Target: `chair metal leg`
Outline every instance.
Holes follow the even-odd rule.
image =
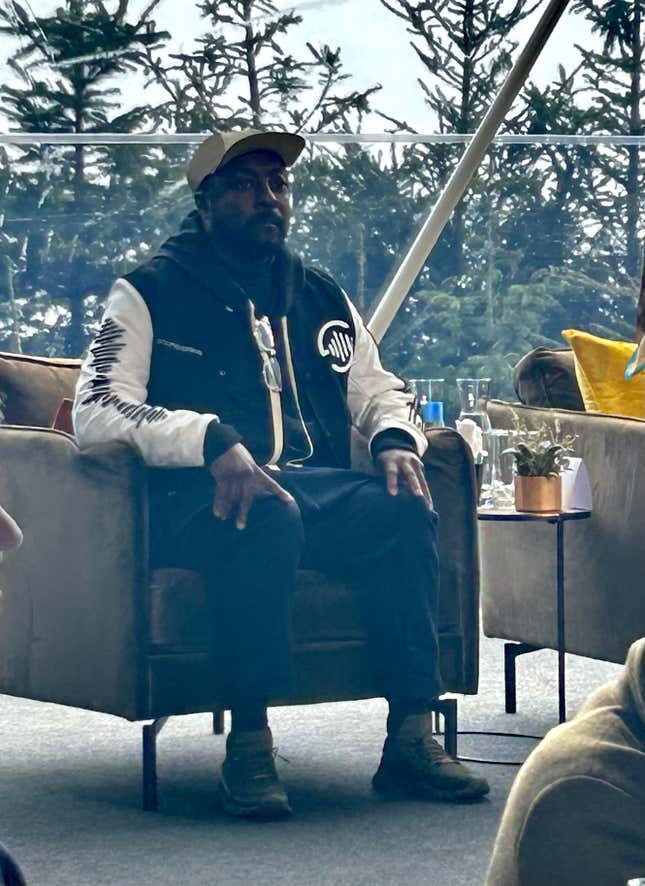
[[[515,660],[520,655],[535,651],[539,648],[528,644],[522,643],[506,642],[504,645],[504,666],[505,688],[505,707],[506,713],[516,713],[516,671]]]
[[[142,790],[143,810],[148,811],[156,811],[158,807],[158,793],[156,765],[156,738],[168,720],[168,716],[156,719],[152,723],[144,725],[142,729]]]
[[[458,753],[458,708],[457,699],[448,698],[450,699],[438,699],[433,705],[433,716],[436,727],[436,731],[440,732],[438,724],[438,714],[442,715],[444,719],[444,725],[445,737],[444,742],[445,750],[452,756],[456,757]]]
[[[225,710],[222,708],[215,708],[213,711],[213,733],[216,735],[224,735],[224,720]]]

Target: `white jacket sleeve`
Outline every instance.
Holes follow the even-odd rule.
[[[94,444],[117,441],[127,443],[137,450],[147,465],[163,467],[199,467],[204,465],[203,446],[207,426],[218,416],[186,410],[169,410],[147,403],[147,393],[153,337],[150,314],[142,296],[127,280],[119,279],[115,283],[108,297],[101,327],[84,360],[77,385],[72,415],[76,438],[81,449]]]
[[[427,447],[427,441],[422,429],[414,423],[413,395],[405,391],[405,382],[393,373],[383,369],[376,344],[355,307],[348,299],[356,334],[353,359],[348,370],[348,405],[353,423],[368,440],[370,445],[376,435],[383,431],[395,428],[407,432],[415,442],[418,455],[422,457]]]

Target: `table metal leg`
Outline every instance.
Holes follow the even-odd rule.
[[[558,520],[556,524],[557,536],[557,562],[556,595],[557,642],[558,656],[558,699],[559,723],[563,723],[566,719],[566,686],[565,663],[565,625],[564,580],[564,520]]]
[[[142,748],[143,752],[142,767],[142,789],[143,810],[148,811],[156,811],[158,807],[158,789],[156,763],[156,738],[170,717],[164,716],[142,727]]]
[[[444,732],[445,733],[444,746],[447,753],[454,757],[458,757],[458,727],[457,718],[458,714],[457,699],[447,698],[442,698],[435,701],[432,706],[434,723],[434,731],[440,734],[441,732],[437,717],[438,713],[444,716]]]
[[[224,735],[224,724],[225,726],[224,716],[225,712],[223,708],[218,707],[213,710],[213,733],[216,735]]]
[[[506,713],[516,713],[516,657],[530,652],[537,651],[538,647],[526,643],[506,642],[504,645],[504,666],[505,688],[505,707]]]

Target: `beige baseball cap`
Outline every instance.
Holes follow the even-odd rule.
[[[305,146],[305,139],[297,134],[279,131],[263,131],[248,129],[244,131],[215,133],[204,140],[199,146],[187,168],[187,180],[193,192],[197,190],[204,179],[236,157],[256,151],[264,150],[271,151],[280,156],[287,167],[293,165]]]

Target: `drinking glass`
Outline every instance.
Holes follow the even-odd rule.
[[[490,393],[490,378],[458,378],[457,383],[460,402],[460,409],[459,420],[472,419],[481,429],[484,434],[491,429],[490,420],[487,411],[487,403]]]
[[[507,451],[515,445],[517,434],[514,430],[499,428],[492,428],[484,434],[484,447],[487,453],[483,468],[482,485],[480,505],[498,508],[512,508],[514,504],[514,484],[513,455]]]

